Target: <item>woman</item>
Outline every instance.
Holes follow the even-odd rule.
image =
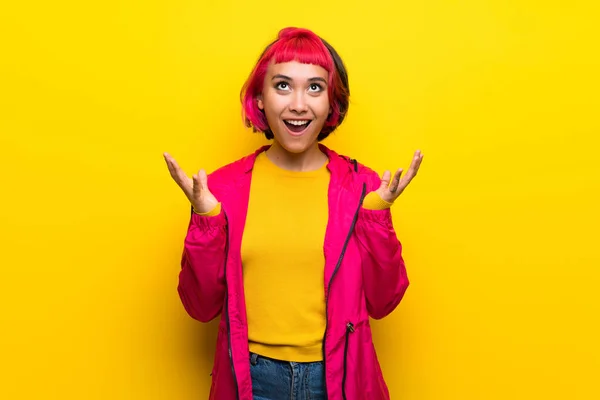
[[[368,318],[383,318],[398,305],[408,285],[400,244],[393,229],[390,207],[418,171],[423,156],[417,150],[407,173],[402,177],[399,169],[392,179],[389,170],[381,178],[370,169],[319,144],[344,120],[348,107],[348,78],[343,62],[331,46],[309,30],[286,27],[264,51],[242,90],[243,112],[247,125],[265,134],[273,143],[240,160],[219,169],[208,176],[202,169],[190,179],[166,152],[165,159],[172,176],[191,202],[192,214],[185,241],[178,290],[185,309],[194,318],[207,323],[221,313],[212,378],[210,399],[370,399],[389,399],[372,341]]]

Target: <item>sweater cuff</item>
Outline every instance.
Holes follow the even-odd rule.
[[[221,228],[227,226],[227,220],[225,215],[222,209],[220,213],[213,216],[207,215],[201,215],[192,211],[191,217],[190,224],[194,226],[203,230],[209,229]],[[217,207],[220,209],[222,207]]]
[[[201,213],[197,212],[192,208],[195,214],[197,214],[201,216],[216,216],[220,214],[221,210],[221,203],[218,203],[213,209],[207,212]]]
[[[389,209],[393,203],[390,203],[382,199],[376,191],[371,191],[364,199],[363,204],[363,208],[371,210],[380,210]]]

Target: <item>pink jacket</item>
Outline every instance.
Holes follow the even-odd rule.
[[[372,341],[369,318],[381,319],[394,310],[401,300],[409,284],[401,253],[402,248],[393,228],[390,210],[368,210],[361,207],[365,194],[380,187],[380,178],[375,172],[320,145],[321,150],[329,157],[330,184],[328,194],[329,218],[324,241],[324,293],[326,300],[327,325],[323,340],[326,388],[329,400],[370,400],[389,399],[389,393],[383,377]],[[222,211],[218,216],[208,217],[192,214],[185,242],[178,291],[183,304],[189,316],[207,323],[221,313],[212,377],[210,399],[223,400],[252,400],[252,385],[250,371],[247,324],[240,249],[248,205],[252,169],[257,155],[270,146],[265,146],[248,156],[221,168],[208,177],[209,188],[222,205]]]

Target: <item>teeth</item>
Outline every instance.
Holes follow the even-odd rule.
[[[309,123],[311,121],[305,120],[301,121],[295,120],[288,120],[284,121],[292,125],[299,126],[305,125]]]

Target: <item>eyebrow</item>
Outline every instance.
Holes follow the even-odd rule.
[[[279,79],[281,79],[289,81],[293,81],[293,79],[287,76],[280,74],[275,74],[277,75],[273,76],[272,80]],[[327,82],[324,78],[320,77],[313,77],[308,79],[309,82],[313,82],[318,81],[322,82],[325,84],[327,84]]]

